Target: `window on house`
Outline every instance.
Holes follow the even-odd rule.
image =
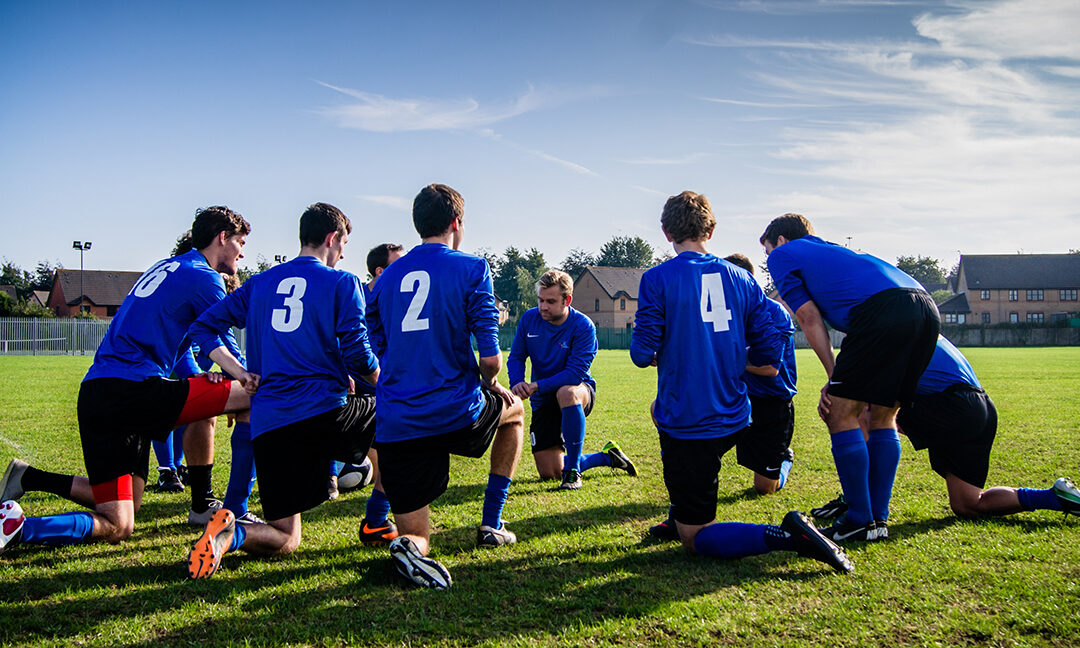
[[[957,314],[953,313],[945,313],[943,315],[944,319],[944,323],[949,324],[957,324]]]
[[[600,310],[600,300],[598,299],[596,300],[596,304],[597,305],[593,306],[593,310]]]
[[[92,313],[91,312],[91,306],[87,305],[81,305],[80,308],[80,312],[86,314]]]
[[[116,315],[117,312],[119,307],[117,306],[108,306],[107,309],[106,313],[108,317],[112,317]]]
[[[1040,312],[1035,313],[1029,312],[1026,315],[1026,321],[1030,323],[1044,323],[1044,314]]]
[[[1018,290],[1008,290],[1008,301],[1013,302],[1018,301]]]
[[[981,290],[981,300],[987,300],[991,299],[990,290]]]
[[[1018,323],[1018,313],[1016,312],[1010,312],[1009,315],[1009,322],[1012,323]]]
[[[625,326],[628,331],[632,330],[632,324],[629,322],[627,322]]]
[[[620,299],[620,310],[626,310],[626,299],[624,299],[626,298]]]
[[[1063,289],[1059,291],[1059,301],[1078,301],[1078,289]]]
[[[983,324],[989,324],[991,321],[991,317],[990,313],[982,313],[981,319]]]
[[[958,314],[957,315],[957,323],[960,324],[966,324],[966,314],[962,313]]]
[[[1043,301],[1044,297],[1044,291],[1041,289],[1034,290],[1026,290],[1026,301]]]

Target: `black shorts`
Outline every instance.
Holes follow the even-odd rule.
[[[149,454],[152,440],[162,441],[168,437],[183,409],[188,396],[189,386],[188,381],[158,378],[136,381],[114,378],[97,378],[81,382],[77,404],[78,423],[88,480],[91,485],[103,484],[129,473],[147,480]]]
[[[842,343],[828,389],[830,395],[886,407],[908,402],[915,396],[918,380],[929,363],[935,349],[940,327],[940,316],[932,298],[920,289],[894,288],[878,292],[851,310],[848,333]]]
[[[983,488],[987,479],[990,454],[996,433],[997,413],[994,404],[984,391],[967,385],[955,385],[943,392],[917,396],[912,403],[901,408],[896,422],[916,450],[928,449],[932,469],[943,477],[950,473],[972,485]]]
[[[543,400],[541,406],[532,408],[532,416],[530,426],[530,441],[533,453],[556,447],[566,450],[563,442],[561,429],[562,411],[554,394]],[[587,418],[592,411],[595,401],[595,391],[592,386],[587,383],[582,383],[589,390],[589,399],[583,408],[584,414]]]
[[[279,520],[308,510],[328,499],[327,479],[331,460],[360,463],[370,447],[375,434],[375,399],[372,395],[348,395],[345,405],[294,423],[264,432],[253,439],[253,449],[260,496],[264,517],[268,520]]]
[[[753,412],[750,425],[739,432],[736,446],[737,452],[737,463],[769,479],[779,479],[781,463],[789,458],[789,449],[793,433],[794,415],[793,400],[776,397],[749,396]]]
[[[407,513],[421,509],[437,499],[448,488],[450,454],[478,459],[486,453],[493,440],[502,416],[503,399],[494,392],[481,385],[484,402],[480,415],[473,424],[452,432],[394,442],[381,442],[377,445],[380,473],[384,491],[395,513]]]
[[[689,525],[702,525],[712,521],[716,516],[718,488],[718,476],[723,456],[737,443],[738,433],[716,438],[686,440],[674,438],[661,431],[659,432],[664,481],[668,491],[672,507],[671,516],[678,522]]]

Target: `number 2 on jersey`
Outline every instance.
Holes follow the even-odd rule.
[[[429,318],[419,318],[428,297],[430,288],[430,275],[425,271],[413,271],[406,274],[402,279],[399,290],[403,293],[414,293],[401,324],[402,332],[420,331],[429,329]]]
[[[289,277],[281,280],[275,293],[286,296],[283,302],[284,308],[275,308],[272,312],[271,325],[274,330],[285,333],[292,332],[299,328],[303,317],[303,303],[301,299],[306,291],[306,280],[302,277]]]
[[[727,308],[722,277],[719,273],[701,275],[702,285],[700,307],[702,319],[707,323],[712,322],[714,332],[729,331],[729,323],[732,317],[731,311]]]

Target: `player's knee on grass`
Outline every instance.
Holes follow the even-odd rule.
[[[762,475],[755,473],[753,486],[757,494],[762,495],[766,495],[774,493],[779,490],[780,483],[779,479],[771,479]]]

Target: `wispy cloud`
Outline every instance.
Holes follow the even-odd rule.
[[[402,198],[397,196],[381,195],[357,195],[356,197],[359,199],[388,207],[398,211],[409,212],[412,208],[412,200],[407,198]]]
[[[737,0],[694,0],[697,4],[723,10],[761,13],[779,15],[804,15],[808,14],[857,10],[862,9],[871,9],[889,6],[929,6],[934,3],[924,0]]]
[[[636,165],[658,165],[662,166],[691,164],[699,161],[709,156],[709,153],[701,152],[697,152],[668,158],[650,157],[644,157],[621,159],[617,161],[625,164]]]

